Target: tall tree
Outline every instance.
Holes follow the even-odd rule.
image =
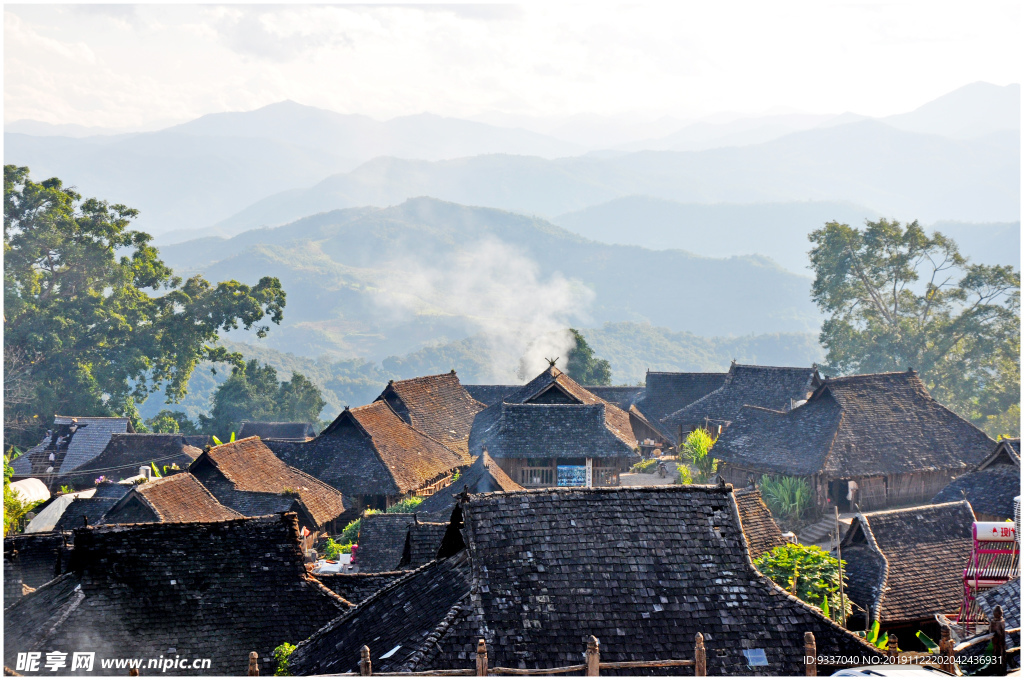
[[[160,260],[148,234],[128,228],[139,211],[93,198],[85,199],[55,177],[39,183],[30,180],[28,168],[4,165],[4,287],[5,415],[5,441],[26,445],[35,444],[56,413],[107,415],[134,413],[134,403],[163,387],[169,403],[181,398],[196,364],[205,360],[242,364],[241,356],[216,345],[219,332],[244,327],[266,335],[265,318],[280,324],[286,297],[278,279],[265,276],[253,287],[232,280],[213,285],[199,275],[182,281]]]
[[[1012,267],[974,264],[960,254],[954,241],[937,232],[929,236],[916,221],[906,224],[884,219],[867,223],[863,231],[834,221],[810,234],[812,266],[816,275],[811,296],[827,317],[819,338],[827,353],[827,372],[850,374],[917,369],[934,398],[993,434],[1020,432],[1011,414],[1020,410],[1020,274]]]
[[[567,372],[570,377],[577,382],[584,385],[609,385],[611,381],[611,368],[609,362],[596,356],[584,337],[581,333],[575,329],[569,328],[570,332],[573,336],[575,345],[570,349],[567,358]]]
[[[311,422],[315,424],[319,422],[319,416],[326,403],[319,388],[301,374],[293,373],[289,381],[279,383],[277,372],[272,366],[260,364],[254,359],[232,370],[232,375],[215,390],[210,416],[199,416],[201,426],[204,431],[223,437],[237,431],[243,421]]]

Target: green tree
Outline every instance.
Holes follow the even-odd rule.
[[[232,369],[232,375],[216,389],[213,399],[213,406],[209,416],[199,416],[202,430],[225,438],[230,432],[237,432],[243,421],[281,421],[318,423],[320,414],[326,403],[319,388],[301,374],[293,373],[289,381],[279,383],[276,369],[254,359]]]
[[[916,221],[906,225],[884,219],[867,223],[863,231],[834,221],[808,235],[814,245],[809,254],[816,275],[811,296],[827,317],[819,338],[827,353],[825,371],[843,374],[917,370],[934,398],[994,435],[1011,427],[1019,435],[1019,425],[1007,413],[1020,405],[1020,274],[1012,267],[974,264],[960,254],[954,241],[937,232],[929,236]]]
[[[611,367],[608,361],[595,356],[593,350],[580,332],[575,329],[569,329],[574,339],[574,346],[569,351],[567,358],[567,373],[574,380],[583,385],[609,385],[611,381]]]
[[[697,483],[707,482],[717,470],[718,461],[709,454],[717,440],[712,437],[704,428],[697,428],[688,434],[682,445],[681,450],[683,455],[684,465],[679,467],[685,467],[686,461],[697,471]],[[683,480],[685,473],[681,473],[680,479]]]
[[[7,443],[36,444],[56,412],[96,416],[134,413],[134,404],[163,387],[169,404],[182,398],[195,365],[204,360],[241,364],[241,356],[216,345],[219,332],[245,327],[264,337],[268,329],[261,321],[281,322],[286,296],[277,278],[264,277],[253,287],[232,280],[213,285],[198,275],[182,281],[160,260],[148,234],[128,228],[139,211],[93,198],[86,199],[54,177],[37,183],[30,179],[28,168],[4,165],[4,242],[5,364],[21,392],[9,400],[5,381],[5,434]]]
[[[178,411],[174,411],[167,409],[163,409],[151,418],[146,420],[145,424],[150,432],[157,433],[167,433],[198,434],[199,430],[198,425],[189,419],[185,413]]]
[[[786,543],[754,560],[754,564],[760,572],[796,597],[823,610],[826,615],[842,623],[853,611],[848,597],[845,602],[846,610],[845,617],[838,617],[841,610],[840,583],[840,561],[820,547]]]

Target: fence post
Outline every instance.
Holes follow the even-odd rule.
[[[804,636],[805,646],[804,653],[805,676],[817,676],[816,655],[816,641],[813,632],[807,631]]]
[[[955,670],[953,661],[954,653],[954,644],[951,638],[951,633],[948,625],[943,625],[941,631],[941,635],[939,643],[940,669],[944,671],[955,675]]]
[[[138,677],[139,675],[139,669],[137,668],[131,668],[129,671],[129,676],[132,677]]]
[[[989,631],[993,636],[992,642],[993,648],[993,654],[996,658],[995,668],[993,674],[999,676],[1005,676],[1007,672],[1007,665],[1005,637],[1006,626],[1003,614],[1002,607],[997,605],[993,611],[993,617],[989,627]]]
[[[247,676],[259,676],[259,667],[258,660],[259,656],[256,651],[250,651],[248,658],[248,667]]]
[[[478,642],[476,660],[476,676],[487,676],[488,672],[488,659],[486,643],[484,639],[480,638]]]
[[[586,656],[586,676],[598,676],[600,673],[600,662],[599,641],[595,636],[591,635],[588,640],[585,656]]]
[[[361,657],[359,665],[361,676],[368,676],[372,675],[372,664],[370,654],[370,650],[368,646],[364,645],[361,649]]]
[[[898,663],[898,638],[890,633],[888,639],[888,648],[887,653],[888,657],[895,659]]]
[[[704,643],[704,636],[698,632],[695,637],[695,652],[694,656],[695,664],[695,676],[700,677],[706,676],[706,653]]]

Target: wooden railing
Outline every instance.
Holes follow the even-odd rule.
[[[555,483],[555,469],[549,466],[547,467],[526,467],[521,469],[520,476],[520,484],[524,486],[553,486]]]

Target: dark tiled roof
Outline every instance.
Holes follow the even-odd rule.
[[[174,673],[201,675],[245,675],[249,651],[258,651],[262,675],[273,675],[272,649],[285,641],[298,643],[351,606],[305,573],[294,514],[280,516],[209,523],[135,525],[126,527],[99,527],[76,531],[71,573],[37,590],[5,611],[5,663],[13,667],[17,652],[32,649],[95,650],[98,657],[170,657],[211,658],[211,668],[203,670],[179,669]]]
[[[360,572],[367,573],[394,571],[398,569],[405,547],[408,530],[414,519],[412,513],[375,513],[361,517],[356,560],[356,565]]]
[[[72,541],[69,533],[56,531],[47,533],[18,534],[4,537],[4,555],[18,571],[22,582],[32,588],[36,588],[52,580],[66,569],[69,551],[68,546]]]
[[[523,404],[506,402],[498,405],[499,417],[490,427],[482,432],[477,440],[482,449],[495,458],[593,458],[628,457],[634,454],[633,449],[606,427],[606,409],[611,406],[604,403],[591,404]]]
[[[644,388],[639,386],[589,386],[584,386],[585,389],[604,401],[615,405],[624,411],[628,411],[630,407],[634,404],[635,400],[643,394]]]
[[[77,417],[56,415],[54,419],[53,435],[31,449],[11,463],[18,476],[33,474],[33,463],[36,462],[45,469],[49,451],[55,449],[57,437],[66,433],[74,417],[79,427],[58,456],[60,462],[57,472],[65,474],[76,468],[84,466],[103,452],[113,434],[130,432],[134,431],[128,418],[122,417]],[[36,469],[36,474],[43,471]]]
[[[650,419],[659,420],[689,405],[723,386],[727,373],[691,373],[655,372],[647,371],[644,393],[634,402],[638,409]]]
[[[733,364],[726,375],[723,386],[663,418],[664,422],[673,429],[682,425],[684,430],[703,425],[707,419],[714,424],[726,424],[735,420],[745,404],[776,410],[788,409],[791,403],[806,399],[820,383],[816,368],[772,367]]]
[[[69,530],[84,526],[87,518],[89,524],[102,524],[105,513],[130,491],[131,486],[112,482],[103,482],[96,487],[95,494],[89,498],[75,498],[58,520],[55,526],[56,530]]]
[[[488,453],[479,455],[472,465],[462,471],[459,478],[449,486],[440,490],[424,500],[416,511],[421,514],[428,513],[433,516],[443,513],[449,513],[457,501],[456,496],[464,492],[467,486],[470,493],[485,493],[493,491],[508,491],[523,490],[522,486],[512,480],[498,465]]]
[[[972,472],[957,478],[945,487],[932,499],[932,503],[942,503],[967,499],[976,513],[1000,517],[1004,519],[1012,519],[1014,515],[1013,499],[1021,494],[1021,475],[1019,467],[1007,465],[998,465],[979,471]]]
[[[597,397],[579,385],[566,374],[552,366],[545,370],[530,382],[504,397],[504,401],[489,406],[476,416],[469,442],[469,450],[474,455],[480,455],[487,443],[498,435],[506,404],[553,404],[594,406],[603,405],[605,426],[610,433],[622,442],[625,447],[632,450],[637,444],[627,412]],[[492,456],[499,456],[493,448],[486,446]],[[542,423],[537,427],[546,428],[550,424]],[[526,426],[526,420],[516,421]],[[603,445],[603,434],[598,441]]]
[[[431,562],[386,586],[356,608],[326,625],[298,647],[290,658],[290,672],[295,675],[357,672],[361,648],[365,644],[370,648],[374,674],[387,674],[404,670],[409,662],[436,642],[435,629],[459,602],[467,598],[470,588],[470,567],[467,553],[463,551],[453,557]]]
[[[747,407],[722,435],[715,448],[717,458],[749,468],[795,475],[804,475],[821,472],[833,477],[882,475],[941,470],[964,471],[975,465],[990,452],[993,442],[984,433],[931,398],[915,372],[851,376],[826,380],[805,404],[786,413]]]
[[[704,633],[709,675],[737,674],[796,675],[803,673],[804,632],[814,632],[820,654],[863,654],[871,650],[862,640],[842,629],[759,574],[753,567],[743,536],[731,487],[674,486],[595,489],[551,489],[475,496],[461,506],[466,520],[463,532],[473,563],[469,614],[438,641],[439,649],[416,668],[472,668],[477,638],[487,639],[490,666],[545,668],[579,664],[589,635],[600,639],[602,661],[692,658],[695,633]],[[743,649],[764,649],[768,666],[749,667]]]
[[[860,514],[856,516],[841,546],[843,558],[847,563],[847,574],[851,599],[876,619],[889,624],[933,619],[935,613],[949,614],[958,611],[962,597],[962,575],[972,548],[972,524],[975,520],[970,504],[960,502]]]
[[[743,533],[746,539],[752,560],[756,559],[773,548],[786,544],[781,531],[763,500],[759,489],[754,488],[735,490],[736,503],[738,507]]]
[[[465,463],[460,456],[440,443],[404,422],[386,402],[379,401],[368,405],[345,410],[316,439],[302,443],[271,441],[264,442],[285,462],[327,483],[347,496],[370,495],[402,495],[423,487]]]
[[[345,511],[342,493],[304,472],[285,464],[256,436],[209,448],[192,465],[189,470],[223,504],[246,516],[257,516],[292,510],[300,512],[300,523],[311,520],[314,528],[318,528],[342,515]]]
[[[1019,577],[1002,585],[982,593],[978,597],[978,603],[988,619],[991,620],[995,606],[1001,606],[1007,629],[1020,628],[1021,582]]]
[[[261,439],[276,439],[294,441],[303,441],[316,436],[316,432],[312,424],[307,422],[278,422],[256,421],[244,421],[240,426],[237,438],[240,439],[257,436]]]
[[[409,571],[393,571],[391,572],[363,573],[336,573],[316,574],[315,578],[332,591],[344,599],[355,604],[359,604],[384,587],[394,581],[407,575]]]
[[[210,438],[205,435],[113,433],[102,452],[86,465],[70,474],[62,476],[61,483],[69,482],[76,486],[89,485],[101,475],[114,481],[139,475],[139,467],[154,464],[159,468],[176,464],[184,470],[199,455]]]
[[[468,384],[464,386],[468,393],[477,401],[487,406],[499,403],[504,397],[521,389],[522,385],[478,385]]]
[[[407,380],[391,381],[378,398],[387,402],[400,417],[415,428],[447,446],[469,462],[468,441],[474,416],[486,406],[475,400],[461,384],[453,370],[451,373],[421,377]]]
[[[1015,439],[1005,439],[998,441],[991,454],[978,464],[977,470],[983,470],[993,466],[1010,465],[1020,468],[1020,438]]]
[[[121,524],[147,522],[211,522],[242,517],[239,513],[223,505],[190,473],[181,473],[136,485],[103,516],[104,524]]]
[[[409,526],[406,538],[406,542],[401,561],[399,566],[403,569],[414,569],[437,558],[439,548],[449,523],[441,523],[417,521]]]

